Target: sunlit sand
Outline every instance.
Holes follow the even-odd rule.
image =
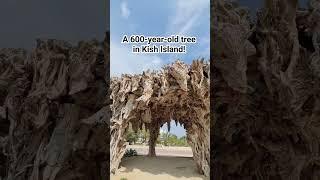
[[[190,157],[174,157],[160,156],[156,157],[140,156],[133,156],[135,157],[130,157],[123,159],[120,165],[120,169],[118,170],[116,174],[111,176],[111,180],[122,180],[122,178],[128,180],[201,180],[208,179],[198,173],[194,160]]]

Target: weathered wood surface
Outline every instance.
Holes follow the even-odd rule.
[[[266,0],[263,10],[258,11],[256,22],[250,25],[249,12],[233,3],[221,0],[214,0],[212,4],[212,15],[211,40],[214,44],[211,52],[213,57],[212,92],[213,101],[212,110],[214,119],[213,140],[211,147],[213,151],[213,179],[219,180],[232,179],[255,179],[264,180],[269,179],[290,180],[320,180],[320,175],[320,95],[319,81],[320,63],[319,49],[316,41],[320,42],[318,36],[320,29],[319,9],[308,10],[298,9],[298,0]]]
[[[150,156],[155,156],[154,144],[160,128],[164,123],[168,123],[168,128],[170,128],[170,122],[172,119],[179,123],[186,129],[188,142],[191,146],[193,151],[193,157],[198,167],[199,171],[209,177],[209,165],[210,161],[209,142],[210,121],[209,102],[209,81],[210,75],[209,64],[201,60],[194,60],[191,65],[187,65],[181,61],[177,61],[164,67],[161,71],[155,72],[146,71],[141,74],[131,75],[121,75],[123,77],[113,78],[111,84],[111,98],[113,102],[111,108],[112,113],[111,124],[110,162],[111,166],[111,172],[115,172],[118,167],[126,148],[124,134],[130,122],[135,131],[144,126],[148,129],[151,134],[150,143]]]
[[[82,42],[75,47],[63,41],[53,40],[38,40],[35,48],[29,53],[21,49],[0,49],[0,56],[0,177],[9,180],[68,180],[72,179],[95,180],[105,179],[108,174],[107,169],[109,152],[108,145],[109,141],[108,136],[109,121],[108,98],[107,67],[107,53],[108,46],[96,41]]]

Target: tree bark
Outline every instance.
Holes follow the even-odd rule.
[[[150,132],[149,145],[149,149],[148,156],[153,157],[157,156],[156,155],[156,151],[155,150],[157,139],[159,135],[160,128],[157,123],[152,123],[151,125]]]

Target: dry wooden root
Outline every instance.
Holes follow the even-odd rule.
[[[298,0],[266,0],[264,9],[258,11],[257,22],[250,27],[249,14],[246,10],[229,1],[217,0],[212,3],[213,16],[211,38],[215,45],[212,52],[213,58],[213,72],[212,96],[215,102],[212,106],[214,121],[213,142],[212,146],[214,163],[212,170],[214,179],[274,179],[285,180],[289,179],[318,180],[320,176],[320,125],[320,106],[319,85],[320,57],[314,42],[315,37],[319,32],[319,11],[298,9]]]
[[[65,180],[69,179],[100,180],[108,176],[107,168],[109,152],[108,145],[109,141],[108,136],[109,116],[107,92],[108,88],[105,59],[108,55],[104,53],[107,46],[103,47],[98,41],[81,42],[77,46],[73,46],[63,41],[51,40],[38,40],[36,48],[30,54],[21,49],[0,49],[0,165],[0,177],[9,180]]]
[[[111,94],[112,104],[111,109],[112,113],[111,124],[110,161],[111,167],[110,171],[114,173],[118,167],[126,147],[124,136],[130,122],[135,131],[144,126],[150,132],[149,151],[149,156],[155,156],[155,145],[159,130],[163,124],[167,123],[170,130],[170,121],[174,120],[185,128],[187,133],[187,142],[191,145],[193,152],[193,157],[197,165],[200,172],[209,177],[209,165],[210,161],[209,142],[209,129],[210,125],[209,98],[209,81],[210,75],[209,64],[201,60],[194,60],[191,65],[187,65],[181,61],[177,61],[165,67],[159,72],[152,72],[148,71],[141,74],[131,75],[124,75],[120,78],[113,78],[111,84]]]

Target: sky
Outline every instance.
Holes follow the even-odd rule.
[[[0,32],[0,48],[23,48],[30,49],[34,47],[36,38],[51,38],[69,41],[73,43],[83,40],[90,40],[94,38],[99,40],[103,40],[106,30],[108,30],[109,18],[107,18],[109,9],[105,0],[53,0],[1,0],[0,5],[0,21],[1,25]]]
[[[142,73],[143,70],[152,69],[156,70],[161,68],[164,65],[179,59],[189,64],[194,59],[202,58],[209,59],[210,31],[210,15],[209,0],[174,0],[176,1],[168,0],[157,1],[155,0],[137,0],[133,1],[125,0],[111,0],[111,10],[110,14],[111,18],[110,25],[111,26],[110,35],[111,42],[110,43],[110,67],[112,76],[119,76],[124,73]],[[183,54],[135,54],[131,53],[132,44],[122,44],[121,41],[124,35],[166,36],[175,35],[193,36],[197,38],[197,44],[187,44],[187,53]]]
[[[210,37],[210,0],[164,0],[160,1],[152,0],[137,0],[133,1],[125,0],[111,0],[110,25],[110,64],[111,76],[119,76],[125,73],[141,73],[145,70],[149,69],[154,70],[158,70],[165,65],[179,59],[189,64],[195,59],[203,58],[209,61]],[[164,36],[177,35],[197,38],[197,44],[187,44],[187,52],[184,54],[132,54],[132,44],[123,44],[121,41],[124,35]],[[180,137],[186,134],[185,129],[171,121],[171,128],[170,132]],[[160,131],[167,131],[167,127],[165,124]]]
[[[183,136],[186,136],[186,131],[180,124],[176,125],[174,120],[171,120],[170,123],[170,133],[177,135],[178,139],[179,138]],[[163,132],[163,133],[167,133],[168,131],[167,123],[163,125],[160,129],[160,133]]]

